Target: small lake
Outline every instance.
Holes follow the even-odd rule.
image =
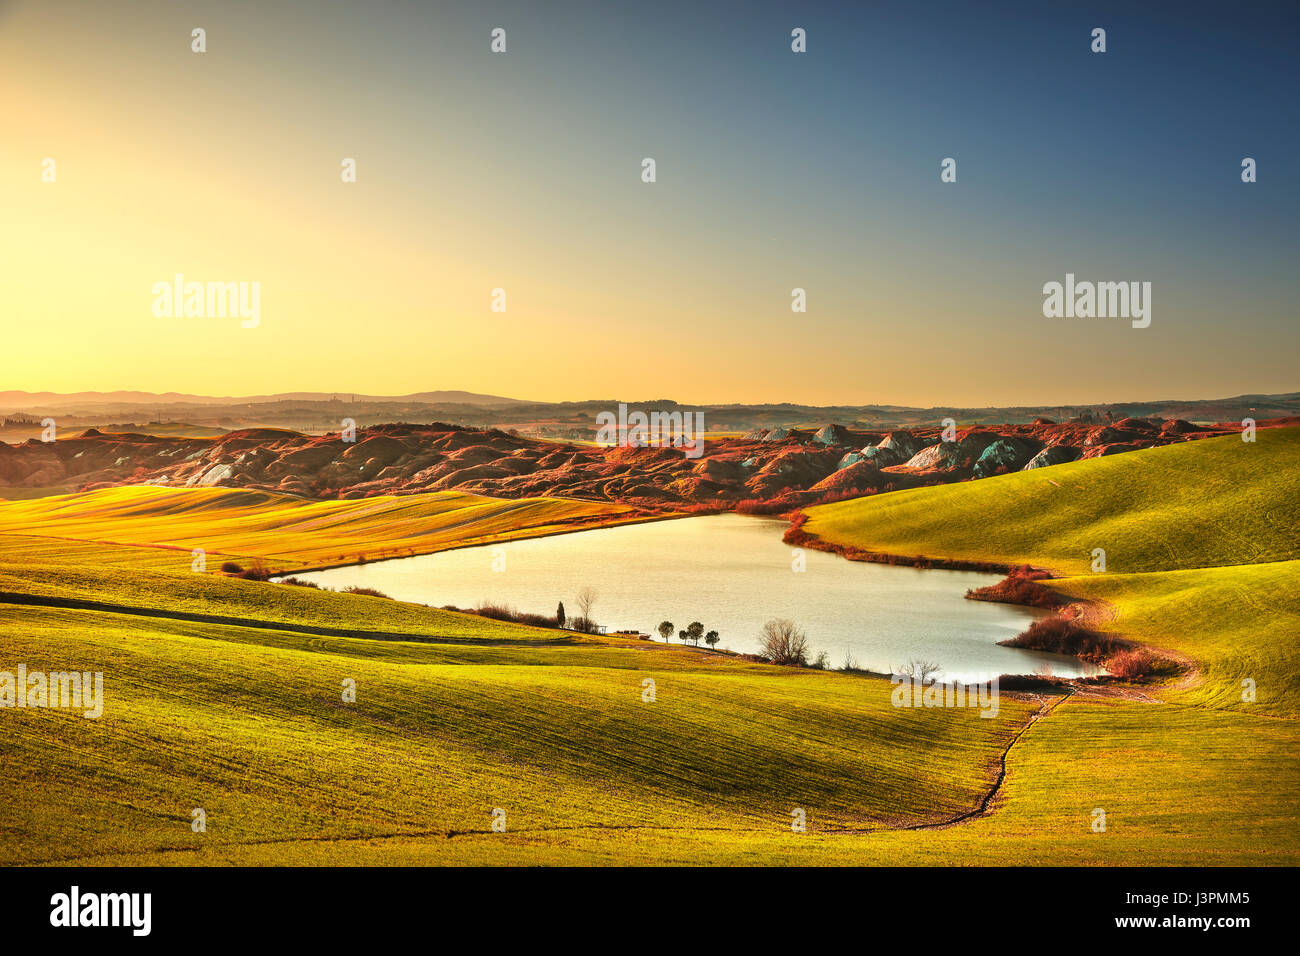
[[[996,582],[1000,575],[852,562],[833,554],[803,548],[804,571],[795,571],[792,547],[781,540],[788,523],[782,519],[726,514],[650,522],[456,550],[297,575],[329,588],[369,587],[403,601],[472,608],[483,602],[505,603],[519,610],[553,616],[560,600],[571,618],[579,613],[576,596],[583,586],[597,590],[591,618],[609,629],[635,630],[654,635],[661,620],[673,621],[675,634],[695,620],[720,633],[719,647],[741,652],[757,651],[760,628],[771,618],[790,618],[808,634],[812,657],[825,650],[831,667],[840,668],[849,654],[860,668],[886,673],[914,658],[937,662],[945,680],[982,681],[1001,674],[1049,673],[1062,678],[1098,673],[1092,664],[1060,655],[1002,647],[997,642],[1017,635],[1042,613],[1029,608],[965,600],[965,590]]]

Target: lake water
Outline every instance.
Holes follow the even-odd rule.
[[[860,668],[886,673],[914,658],[935,661],[946,680],[983,681],[997,675],[1047,673],[1064,678],[1096,673],[1098,668],[1070,657],[998,646],[997,642],[1022,632],[1041,612],[1022,607],[966,600],[965,590],[999,581],[999,575],[851,562],[836,555],[804,549],[805,571],[794,571],[793,549],[782,541],[786,520],[726,514],[621,526],[326,570],[297,575],[337,590],[352,585],[374,588],[398,600],[472,608],[482,602],[506,603],[520,610],[553,616],[561,600],[569,616],[578,615],[577,592],[588,585],[598,591],[591,618],[610,629],[636,630],[654,635],[661,620],[673,621],[675,634],[696,619],[722,636],[717,647],[744,652],[757,651],[760,628],[771,618],[790,618],[807,633],[813,657],[826,650],[831,667],[840,668],[850,654]]]

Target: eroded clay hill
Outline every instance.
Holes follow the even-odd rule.
[[[350,498],[451,489],[509,498],[556,496],[619,501],[650,508],[751,506],[789,507],[918,485],[951,482],[1235,432],[1229,427],[1200,428],[1183,421],[1124,420],[1108,425],[1038,422],[1028,425],[980,426],[958,431],[953,441],[942,441],[940,428],[885,432],[852,431],[836,424],[822,428],[756,431],[739,438],[707,439],[701,457],[691,459],[678,448],[611,448],[540,441],[502,432],[445,425],[378,425],[359,430],[353,443],[338,435],[314,436],[272,429],[238,430],[214,439],[102,433],[94,429],[50,444],[35,440],[18,445],[0,444],[0,485],[15,487],[64,487],[79,491],[126,484],[233,487],[275,491],[314,498]]]

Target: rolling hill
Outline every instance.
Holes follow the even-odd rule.
[[[396,602],[190,572],[188,544],[196,535],[246,555],[303,560],[334,550],[334,534],[369,552],[426,527],[431,547],[512,524],[492,503],[443,497],[317,503],[225,489],[126,489],[0,505],[0,661],[43,670],[101,670],[105,676],[105,716],[93,721],[66,710],[5,711],[5,774],[0,779],[0,853],[17,862],[125,864],[832,864],[1115,863],[1294,864],[1300,860],[1300,827],[1288,781],[1300,773],[1295,651],[1297,633],[1294,471],[1296,430],[1273,431],[1243,453],[1222,438],[815,508],[807,526],[847,546],[1041,563],[1075,574],[1051,585],[1110,614],[1100,626],[1192,658],[1196,671],[1170,686],[1076,687],[1066,696],[1004,693],[997,720],[965,709],[894,709],[886,679],[776,667],[691,649],[542,630]],[[1088,543],[1100,537],[1118,557],[1108,574],[1085,573]],[[158,608],[224,615],[225,623],[151,617]],[[1258,680],[1258,702],[1241,701],[1241,676]],[[792,809],[807,813],[807,833],[791,832]],[[193,808],[207,812],[206,833],[191,830]],[[342,681],[355,680],[356,701],[342,700]],[[1106,832],[1091,829],[1097,808],[1107,813]],[[505,832],[492,830],[495,809],[506,812]],[[482,506],[484,523],[457,521]]]

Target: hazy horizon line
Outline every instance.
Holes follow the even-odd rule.
[[[851,402],[817,403],[789,399],[753,401],[736,400],[688,401],[665,396],[632,400],[606,396],[577,399],[544,399],[520,398],[466,388],[433,388],[399,394],[380,394],[342,389],[301,389],[240,395],[219,395],[176,391],[156,392],[139,389],[118,388],[114,389],[84,389],[72,392],[20,389],[0,389],[0,397],[15,393],[29,396],[50,395],[53,399],[120,394],[147,396],[160,400],[201,399],[214,403],[229,402],[284,400],[297,396],[301,400],[325,400],[307,396],[333,396],[341,400],[346,397],[368,401],[391,401],[418,400],[418,396],[442,393],[467,395],[522,405],[567,405],[606,404],[647,405],[666,403],[682,406],[748,406],[793,405],[812,409],[825,408],[888,408],[918,410],[934,409],[989,408],[1005,409],[1119,405],[1225,402],[1247,398],[1282,398],[1300,394],[1300,390],[1273,392],[1243,392],[1232,395],[1201,397],[1126,398],[1109,400],[1024,402],[1013,404],[991,402],[983,404],[957,403],[918,405],[895,402]],[[133,403],[125,398],[117,400],[128,405]],[[447,404],[472,404],[448,400]],[[146,399],[135,404],[148,404]]]

